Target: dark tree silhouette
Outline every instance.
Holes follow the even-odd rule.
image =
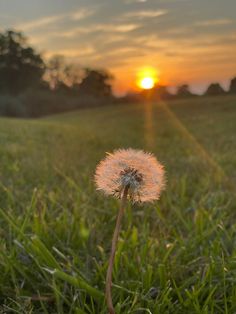
[[[63,83],[64,75],[64,70],[65,64],[64,57],[60,55],[53,55],[55,56],[51,57],[47,64],[47,68],[45,74],[45,79],[48,81],[50,86],[52,90],[57,90],[62,81]]]
[[[82,78],[82,72],[81,67],[80,67],[76,64],[66,63],[64,56],[59,55],[55,55],[48,61],[45,76],[45,80],[48,81],[50,86],[52,90],[57,91],[66,91],[75,90],[80,82]]]
[[[225,90],[223,89],[219,83],[213,83],[211,84],[210,84],[205,93],[205,95],[212,96],[217,95],[221,95],[225,94]]]
[[[66,64],[64,70],[65,84],[72,88],[77,87],[81,81],[82,80],[83,72],[80,66],[76,64],[68,63],[70,64]]]
[[[185,84],[182,85],[178,87],[177,88],[176,96],[181,97],[189,97],[193,96],[193,95],[190,90],[189,87],[189,85]]]
[[[40,55],[35,52],[33,48],[27,45],[26,39],[21,33],[10,30],[0,35],[0,90],[6,93],[15,94],[19,93],[27,88],[40,83],[43,74],[45,69],[43,60]]]
[[[173,95],[168,91],[168,87],[163,85],[157,85],[156,89],[155,90],[156,97],[159,99],[162,99],[163,100],[172,98]]]
[[[230,87],[229,92],[232,93],[236,93],[236,77],[232,79],[230,83]]]
[[[108,97],[112,96],[112,92],[111,83],[110,83],[113,78],[108,72],[104,70],[100,70],[86,69],[85,71],[85,75],[81,82],[79,87],[79,91],[83,94],[88,95],[92,95],[98,97]]]
[[[170,99],[174,96],[173,95],[169,93],[168,88],[167,86],[161,85],[157,85],[152,88],[153,89],[142,90],[139,95],[140,100],[146,99],[153,100],[165,100]]]

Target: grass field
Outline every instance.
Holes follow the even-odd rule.
[[[177,314],[236,313],[236,137],[236,97],[203,98],[167,103],[111,106],[75,112],[37,120],[0,119],[0,309],[0,313],[74,313],[78,314],[89,313],[103,314],[107,313],[103,295],[106,270],[118,203],[115,199],[105,197],[95,190],[93,176],[97,163],[105,156],[105,152],[122,147],[131,147],[152,151],[165,166],[168,182],[159,202],[143,206],[129,206],[125,214],[115,263],[113,295],[117,313],[172,313]]]

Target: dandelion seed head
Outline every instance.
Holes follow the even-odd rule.
[[[131,200],[135,202],[150,202],[159,199],[161,191],[164,189],[165,185],[164,172],[164,168],[152,154],[140,150],[130,149],[121,149],[117,150],[112,153],[108,153],[105,159],[101,161],[97,167],[95,175],[95,180],[98,190],[102,190],[106,195],[113,195],[119,198],[121,198],[126,187],[128,188],[128,195]]]

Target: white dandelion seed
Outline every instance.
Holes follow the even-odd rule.
[[[121,199],[121,203],[112,240],[112,245],[106,277],[106,298],[109,314],[115,314],[115,313],[112,301],[111,289],[112,283],[112,273],[116,249],[121,223],[127,199],[129,198],[134,202],[151,202],[159,199],[161,191],[165,188],[164,169],[163,167],[152,154],[129,148],[131,149],[120,149],[108,154],[106,158],[100,162],[96,169],[95,180],[98,190],[102,190],[106,195],[113,195]]]
[[[163,167],[152,154],[144,152],[140,150],[130,149],[120,149],[113,153],[109,153],[105,159],[101,161],[96,170],[95,179],[98,190],[102,190],[106,195],[114,195],[121,199],[125,187],[129,186],[128,193],[129,198],[136,202],[150,202],[159,199],[161,191],[163,190],[165,185],[164,174],[164,169]]]

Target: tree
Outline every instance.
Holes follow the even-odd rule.
[[[82,76],[82,71],[80,67],[78,65],[69,63],[71,64],[66,63],[64,56],[58,55],[53,55],[47,64],[47,69],[45,74],[45,78],[49,83],[50,86],[52,90],[59,91],[57,90],[64,91],[68,91],[76,86],[80,83]]]
[[[110,83],[113,78],[111,74],[104,70],[85,69],[85,75],[81,82],[79,86],[79,91],[83,94],[88,95],[92,95],[98,97],[108,97],[112,96],[112,92],[111,83]]]
[[[71,64],[66,64],[65,68],[64,69],[65,83],[73,89],[75,87],[81,82],[83,74],[81,73],[83,72],[80,66],[79,65],[70,63]]]
[[[60,55],[55,55],[48,61],[47,66],[47,68],[45,74],[45,78],[49,83],[50,87],[54,90],[58,89],[58,87],[63,80],[64,62],[64,57]]]
[[[165,100],[168,99],[172,98],[174,96],[168,91],[168,87],[163,85],[157,85],[156,89],[155,90],[155,96],[159,99]]]
[[[236,77],[232,79],[230,83],[230,87],[229,92],[232,93],[236,93]]]
[[[188,85],[186,84],[184,84],[182,85],[178,87],[177,86],[177,90],[176,95],[179,97],[188,97],[193,96],[193,95],[190,90]]]
[[[205,93],[205,95],[212,96],[217,95],[221,95],[225,94],[225,91],[224,90],[219,83],[213,83],[211,84],[210,84]]]
[[[45,69],[44,63],[40,55],[35,52],[33,48],[27,45],[26,38],[20,33],[9,30],[2,34],[0,34],[0,91],[12,94],[16,94],[32,86],[40,83]]]

